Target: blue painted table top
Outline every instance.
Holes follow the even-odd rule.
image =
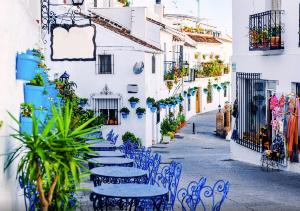
[[[117,157],[101,157],[97,158],[92,158],[87,161],[91,163],[104,164],[128,164],[133,163],[133,160],[132,159]]]
[[[105,142],[107,141],[103,142],[98,142],[91,145],[90,147],[94,148],[98,148],[96,147],[101,148],[113,148],[117,147],[109,142]]]
[[[121,152],[116,150],[117,151],[95,151],[95,154],[91,153],[87,154],[94,157],[124,157],[125,155],[125,154]]]
[[[94,174],[101,176],[109,177],[124,178],[129,177],[127,178],[146,176],[148,172],[137,168],[131,167],[125,167],[113,166],[109,166],[107,167],[100,167],[94,168],[90,171]]]
[[[93,192],[102,196],[112,197],[119,198],[146,198],[162,196],[168,194],[168,190],[164,188],[152,185],[144,184],[134,184],[128,183],[130,184],[103,184],[92,189]]]

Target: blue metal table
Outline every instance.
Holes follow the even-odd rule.
[[[98,186],[102,185],[102,183],[107,184],[111,183],[112,184],[132,183],[143,184],[147,184],[148,180],[147,171],[132,167],[111,166],[106,166],[108,167],[100,167],[94,168],[91,170],[92,174],[91,177],[95,187]]]
[[[94,210],[106,210],[111,207],[117,207],[121,210],[125,209],[126,210],[143,210],[147,205],[151,207],[151,210],[158,210],[156,211],[164,210],[166,204],[168,200],[168,191],[167,189],[156,186],[144,184],[103,184],[92,189],[92,192],[90,198],[93,203]]]
[[[90,153],[87,155],[89,158],[104,157],[125,157],[125,154],[117,150],[115,151],[95,151],[95,155],[94,153]]]
[[[116,150],[116,146],[107,141],[103,141],[96,143],[92,144],[89,148],[95,151],[114,151]]]
[[[129,167],[133,167],[133,162],[135,162],[131,159],[118,157],[101,157],[97,158],[92,158],[88,160],[90,170],[91,169],[96,167],[107,166],[120,166]]]

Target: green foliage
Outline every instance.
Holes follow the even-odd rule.
[[[146,101],[147,103],[151,103],[154,104],[155,103],[155,99],[150,97],[148,97]]]
[[[211,59],[211,61],[202,63],[202,68],[201,70],[197,72],[197,77],[210,77],[221,76],[226,66],[222,60],[221,61],[217,55],[215,59]]]
[[[136,109],[136,113],[139,114],[145,114],[146,113],[146,109],[144,108],[139,107]]]
[[[131,99],[130,97],[128,101],[132,103],[133,102],[138,103],[139,102],[139,98],[131,97]]]
[[[132,143],[136,144],[140,147],[141,146],[141,142],[139,138],[135,136],[132,132],[127,131],[125,134],[123,134],[122,138],[123,142],[130,141]]]
[[[164,74],[164,80],[174,80],[174,73],[170,72],[168,72]]]
[[[24,117],[31,117],[33,113],[34,109],[34,105],[31,103],[22,103],[21,106],[21,116]]]
[[[92,152],[84,137],[92,133],[95,128],[87,126],[95,119],[90,119],[78,127],[71,129],[71,121],[73,117],[73,111],[68,101],[63,109],[51,107],[53,116],[43,127],[39,132],[39,125],[33,112],[32,117],[33,121],[32,126],[32,136],[15,130],[17,132],[11,136],[20,141],[20,145],[9,154],[5,164],[5,171],[13,164],[13,161],[18,160],[18,165],[17,172],[18,176],[23,177],[23,184],[34,184],[39,194],[40,202],[40,206],[44,208],[48,208],[52,210],[66,210],[69,203],[68,199],[80,184],[80,177],[88,173],[88,169],[83,165],[87,161],[82,157],[87,153]],[[19,122],[10,114],[10,115],[19,125]]]
[[[28,83],[29,85],[38,86],[44,86],[44,82],[43,78],[39,72],[38,74],[36,74],[34,78]]]
[[[184,123],[186,120],[186,118],[184,114],[180,113],[177,118],[180,123]]]
[[[127,107],[123,107],[120,111],[121,113],[125,113],[129,114],[130,112],[130,111]]]

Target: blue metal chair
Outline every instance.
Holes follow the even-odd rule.
[[[148,170],[149,168],[150,159],[151,155],[151,150],[149,147],[147,150],[147,148],[143,146],[141,149],[136,150],[134,159],[135,167],[136,167],[143,170]]]
[[[120,151],[124,153],[126,157],[130,159],[134,159],[135,158],[136,150],[138,149],[138,145],[131,142],[131,141],[127,141],[123,143],[124,144],[120,146]]]
[[[158,171],[161,160],[161,156],[160,155],[156,153],[155,155],[152,155],[149,161],[148,176],[149,176],[148,179],[148,184],[153,185],[155,184],[155,180],[157,176]]]
[[[160,173],[157,174],[156,179],[154,183],[154,185],[158,185],[159,187],[163,187],[169,190],[169,197],[168,201],[163,203],[162,208],[162,210],[167,210],[174,211],[174,206],[176,198],[177,190],[182,170],[182,165],[179,163],[174,162],[176,161],[172,161],[170,165],[166,166],[163,167]],[[151,210],[151,202],[148,201],[147,203],[143,203],[144,209],[147,210]]]
[[[177,197],[181,205],[183,211],[191,211],[202,210],[206,211],[209,207],[213,211],[219,211],[226,198],[229,191],[229,182],[225,182],[224,180],[219,180],[212,186],[205,185],[206,181],[206,177],[202,177],[199,182],[193,181],[185,188],[179,189]],[[212,203],[206,203],[206,199],[210,199]]]
[[[110,139],[111,141],[114,135],[113,129],[112,128],[106,136],[106,140],[110,141]]]
[[[119,136],[120,135],[118,135],[114,136],[111,140],[108,140],[114,145],[115,145],[117,140]]]
[[[19,177],[19,183],[21,188],[24,189],[24,199],[26,211],[35,211],[37,207],[36,206],[39,202],[39,194],[35,185],[28,183],[29,184],[24,184],[23,179],[22,177]]]

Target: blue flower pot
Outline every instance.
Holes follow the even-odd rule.
[[[36,107],[40,107],[44,105],[44,101],[43,103],[44,97],[44,93],[43,95],[44,89],[46,87],[36,86],[25,84],[24,89],[24,94],[25,102],[27,103],[31,103]]]
[[[34,113],[36,117],[38,122],[45,123],[46,118],[48,113],[47,110],[35,110]]]
[[[152,103],[147,103],[147,107],[151,109],[153,105]]]
[[[128,113],[126,113],[122,112],[121,114],[123,119],[127,119],[128,115]]]
[[[187,96],[187,93],[184,92],[183,95],[184,97]]]
[[[63,107],[63,102],[61,97],[56,97],[55,100],[55,104],[61,106],[59,107]]]
[[[152,113],[155,113],[157,110],[157,108],[155,107],[151,107],[150,109]]]
[[[28,135],[32,135],[32,118],[28,117],[22,117],[21,115],[20,120],[20,132],[30,134]]]
[[[54,100],[51,101],[49,98],[51,98],[49,95],[49,94],[45,95],[44,96],[44,103],[43,107],[45,107],[49,112],[51,109],[52,105],[54,105]]]
[[[33,79],[35,75],[35,70],[40,62],[40,58],[29,54],[19,54],[17,55],[16,64],[16,70],[17,68],[16,78],[21,80],[25,80],[29,81]]]
[[[135,108],[137,104],[137,102],[130,102],[131,108]]]
[[[45,85],[48,85],[49,83],[48,75],[49,74],[45,73],[45,68],[36,68],[35,70],[37,75],[37,73],[41,74],[42,77],[45,83]]]
[[[193,97],[195,95],[195,91],[192,91],[191,94]]]
[[[137,113],[137,117],[140,119],[142,119],[144,114],[142,113]]]
[[[188,99],[191,99],[191,96],[187,96]]]
[[[159,105],[160,108],[165,109],[166,107],[166,105],[161,103]]]
[[[54,99],[56,98],[59,93],[60,92],[56,89],[56,85],[54,84],[48,84],[50,85],[46,85],[45,88],[48,93],[48,96]]]

